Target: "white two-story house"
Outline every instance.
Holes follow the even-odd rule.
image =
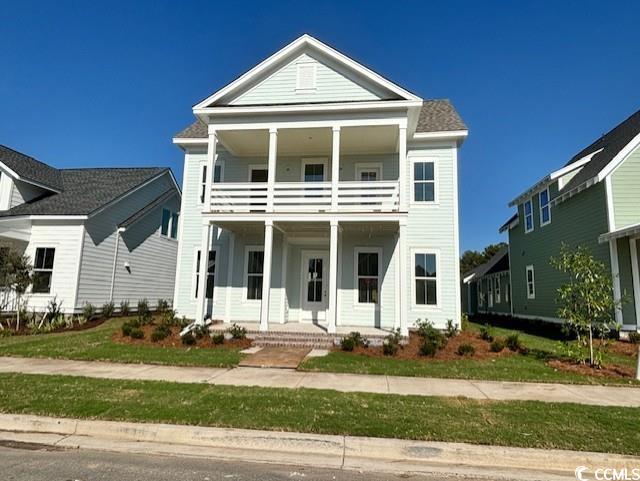
[[[458,150],[468,130],[448,100],[425,100],[312,37],[305,34],[193,107],[196,121],[172,139],[185,153],[177,274],[174,301],[177,312],[190,318],[252,323],[263,332],[282,324],[314,323],[333,333],[367,327],[401,330],[404,335],[418,319],[428,319],[443,328],[448,320],[460,323],[460,304],[458,218]]]

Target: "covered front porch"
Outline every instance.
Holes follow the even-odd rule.
[[[235,322],[251,331],[339,334],[356,330],[374,335],[400,328],[404,333],[408,333],[405,315],[401,316],[403,292],[400,270],[402,224],[400,220],[375,221],[363,217],[359,220],[326,219],[315,221],[286,219],[244,220],[215,219],[202,230],[210,238],[205,245],[212,245],[208,263],[199,267],[198,272],[208,272],[207,283],[196,283],[199,291],[196,295],[198,318],[209,318],[224,322],[216,328],[223,329]],[[205,302],[198,301],[206,296]]]

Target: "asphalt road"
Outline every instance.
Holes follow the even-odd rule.
[[[410,479],[429,481],[440,481],[448,479],[440,475],[429,476],[417,475],[393,475],[368,472],[364,473],[351,471],[251,463],[224,462],[194,458],[112,453],[91,451],[65,450],[38,445],[3,443],[0,446],[0,480],[5,481],[274,481],[287,480],[316,481],[380,481]],[[469,481],[473,478],[456,477],[450,479]]]

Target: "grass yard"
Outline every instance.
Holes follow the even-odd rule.
[[[556,369],[547,365],[546,360],[550,357],[559,355],[559,341],[510,329],[493,327],[493,336],[502,337],[518,332],[523,343],[530,351],[526,354],[518,354],[486,360],[462,357],[454,360],[436,360],[428,358],[421,360],[403,360],[390,357],[372,357],[339,351],[332,352],[326,357],[308,359],[301,365],[300,369],[311,371],[408,376],[488,380],[571,383],[582,384],[640,384],[636,381],[618,377],[608,377],[584,374]],[[605,363],[612,362],[629,367],[635,366],[635,358],[618,354],[610,353],[605,358]],[[480,328],[480,324],[470,323],[468,328],[477,332]]]
[[[229,367],[238,364],[242,356],[238,350],[224,347],[200,349],[199,348],[169,347],[149,345],[132,345],[115,342],[112,337],[126,319],[111,319],[96,327],[81,331],[37,335],[17,336],[0,338],[0,356],[9,356],[70,359],[79,360],[105,361],[190,366]]]
[[[121,421],[150,422],[346,435],[383,437],[510,446],[596,451],[640,455],[640,432],[637,428],[640,408],[623,408],[535,402],[509,402],[479,401],[464,399],[339,392],[307,389],[279,389],[232,387],[147,381],[108,380],[66,376],[0,374],[0,412]]]

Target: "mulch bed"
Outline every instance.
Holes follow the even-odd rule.
[[[554,359],[547,362],[549,366],[555,369],[571,372],[594,377],[624,378],[633,379],[635,378],[635,372],[633,368],[614,364],[607,364],[600,369],[594,368],[585,364],[581,364],[566,360]]]
[[[479,338],[477,334],[470,331],[462,331],[456,336],[449,339],[446,346],[437,352],[433,357],[429,356],[425,356],[420,353],[420,347],[422,343],[422,339],[418,334],[411,332],[409,336],[409,340],[407,344],[403,346],[393,358],[397,359],[414,360],[457,360],[465,358],[471,358],[477,360],[485,360],[517,354],[506,348],[502,351],[498,353],[490,352],[490,343]],[[389,358],[392,356],[385,356],[381,346],[371,346],[366,348],[362,347],[356,347],[353,352],[357,354],[373,357],[382,357]],[[462,356],[457,353],[457,349],[462,344],[471,344],[475,349],[475,353],[471,356]],[[340,350],[339,346],[336,350]]]
[[[225,340],[223,344],[216,346],[208,335],[196,340],[196,344],[192,345],[184,345],[179,335],[181,328],[177,327],[171,327],[171,335],[161,341],[153,342],[151,339],[151,334],[155,329],[156,325],[146,325],[141,327],[144,333],[144,339],[135,339],[123,335],[120,328],[113,334],[112,339],[116,342],[131,345],[150,345],[160,347],[204,348],[216,348],[239,349],[244,349],[250,347],[252,342],[250,339],[230,340]]]
[[[76,323],[69,327],[65,326],[61,326],[55,329],[46,332],[47,334],[52,333],[58,333],[76,331],[81,331],[93,328],[98,326],[104,323],[108,318],[97,318],[90,321],[88,321],[82,324]],[[30,330],[23,322],[19,331],[12,330],[12,336],[22,336],[37,335],[41,333],[36,333]],[[5,329],[7,328],[5,324]],[[15,324],[15,321],[12,322]]]

